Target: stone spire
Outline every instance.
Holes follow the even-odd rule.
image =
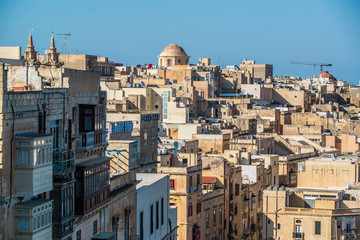
[[[54,35],[52,32],[51,44],[50,45],[50,49],[48,50],[56,52],[55,44]]]
[[[33,43],[32,34],[31,30],[29,36],[28,44],[27,48],[24,54],[24,60],[26,60],[28,65],[32,66],[33,65],[38,63],[37,58],[37,51],[36,53]]]
[[[54,35],[52,34],[50,47],[48,53],[46,53],[47,59],[47,64],[54,65],[59,65],[59,53],[56,52],[55,42],[54,37]]]
[[[30,30],[29,38],[28,42],[27,51],[34,51],[33,41],[32,37],[32,33]]]

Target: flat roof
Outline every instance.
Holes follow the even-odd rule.
[[[114,233],[112,232],[101,232],[97,234],[90,239],[94,240],[99,240],[114,239]]]
[[[150,185],[167,176],[169,175],[167,174],[149,173],[137,173],[136,176],[136,180],[141,182],[136,185],[136,189],[139,190],[140,188],[144,188]]]
[[[336,156],[336,157],[332,154],[324,154],[318,157],[314,157],[309,159],[309,161],[329,162],[346,162],[350,163],[355,161],[359,159],[360,159],[360,157],[356,155],[344,155]]]
[[[220,93],[219,96],[222,97],[235,97],[240,96],[244,96],[247,94],[241,93]]]
[[[326,188],[305,188],[297,187],[295,188],[285,188],[288,190],[292,192],[300,192],[298,191],[305,192],[317,192],[332,193],[336,193],[341,192],[345,189],[343,188],[336,188],[332,189]]]
[[[15,206],[30,207],[35,207],[42,204],[53,201],[50,199],[42,199],[38,198],[36,199],[32,199],[28,201],[17,203],[16,202]]]
[[[111,143],[129,143],[138,142],[135,140],[110,140],[108,141],[109,145]]]
[[[82,163],[76,165],[76,167],[87,167],[99,164],[100,163],[107,161],[109,161],[113,158],[107,157],[101,157],[93,159],[92,159]]]
[[[0,58],[0,62],[7,64],[5,65],[18,66],[23,66],[25,65],[25,61],[23,60],[16,59],[12,59]]]
[[[28,132],[26,133],[16,134],[15,136],[20,137],[31,138],[35,138],[44,137],[53,136],[48,134],[43,134],[32,132]]]

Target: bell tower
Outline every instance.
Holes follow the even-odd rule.
[[[37,57],[37,53],[34,49],[33,41],[32,36],[32,32],[30,31],[28,43],[26,51],[24,53],[24,60],[28,62],[26,63],[31,66],[37,64],[38,64]]]
[[[56,52],[56,49],[55,44],[54,35],[52,34],[50,47],[48,53],[46,53],[47,59],[47,64],[54,65],[58,65],[59,63],[59,53]]]

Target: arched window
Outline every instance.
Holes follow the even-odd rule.
[[[168,59],[167,62],[167,66],[170,66],[171,64],[171,59]]]

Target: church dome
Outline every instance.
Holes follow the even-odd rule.
[[[188,57],[188,56],[184,50],[183,48],[176,44],[171,44],[166,47],[165,47],[163,51],[161,52],[160,57]]]
[[[332,75],[327,71],[323,71],[323,73],[322,73],[317,77],[319,78],[323,78],[336,79],[332,76],[334,75]]]

